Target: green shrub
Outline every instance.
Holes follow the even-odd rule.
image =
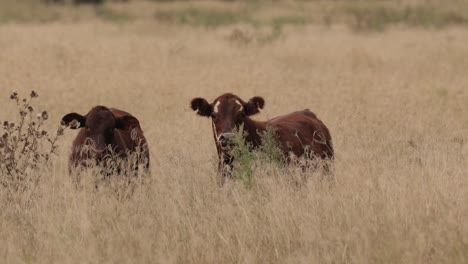
[[[262,139],[262,143],[256,152],[257,157],[261,160],[266,162],[275,164],[280,167],[284,167],[286,163],[285,158],[282,151],[277,142],[275,136],[275,132],[274,128],[270,127],[264,131],[259,133]]]
[[[229,11],[207,10],[192,8],[188,8],[183,10],[171,11],[160,11],[156,12],[155,18],[162,22],[178,24],[184,24],[196,26],[215,27],[234,24],[240,22],[238,21],[246,20],[245,16],[237,12]]]
[[[235,136],[232,140],[234,145],[231,150],[231,154],[234,159],[233,170],[233,177],[241,181],[246,189],[251,189],[254,183],[253,176],[253,164],[256,156],[252,152],[252,145],[245,141],[246,133],[243,133],[241,128],[240,130],[235,132]]]
[[[345,13],[349,15],[352,20],[348,22],[351,28],[357,31],[383,31],[389,26],[401,24],[404,25],[420,27],[440,27],[457,24],[464,24],[468,23],[468,17],[452,11],[445,11],[433,6],[408,6],[403,8],[387,6],[367,6],[353,5],[345,8]]]
[[[234,146],[231,151],[231,154],[234,159],[233,170],[233,177],[241,181],[246,189],[251,189],[254,185],[254,169],[267,164],[273,164],[280,168],[284,167],[286,163],[285,158],[275,138],[275,132],[273,128],[268,128],[267,130],[258,133],[262,139],[262,144],[257,148],[253,148],[252,144],[245,141],[246,133],[242,133],[242,130],[236,132],[233,141]]]

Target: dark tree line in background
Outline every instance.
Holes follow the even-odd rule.
[[[62,4],[71,3],[76,5],[83,4],[101,4],[105,2],[127,2],[130,0],[42,0],[42,2],[49,4]],[[153,1],[165,2],[169,2],[178,1],[176,0],[154,0]],[[236,0],[220,0],[226,2],[231,2]],[[189,0],[184,0],[187,1]]]
[[[82,4],[101,4],[105,2],[105,0],[41,0],[44,2],[48,4],[59,4],[72,3],[77,5]],[[129,0],[111,0],[114,2],[126,2]]]

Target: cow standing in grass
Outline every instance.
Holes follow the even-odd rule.
[[[70,127],[73,129],[80,129],[72,145],[72,151],[69,160],[69,165],[70,171],[74,168],[82,166],[96,165],[103,166],[104,170],[117,169],[117,172],[121,172],[125,163],[129,161],[130,157],[135,158],[130,165],[130,170],[137,170],[139,164],[148,171],[149,165],[149,154],[148,145],[141,128],[138,119],[129,113],[118,109],[101,106],[97,106],[93,108],[84,116],[76,113],[69,113],[62,118],[62,124]],[[108,168],[110,158],[113,158],[123,163],[117,164],[117,168]]]
[[[237,96],[230,93],[226,93],[215,99],[211,104],[202,98],[194,98],[191,102],[191,107],[199,115],[211,118],[214,137],[219,157],[219,171],[222,176],[227,177],[231,176],[232,165],[233,159],[230,153],[231,140],[234,136],[234,130],[241,128],[247,134],[245,140],[250,143],[253,147],[258,147],[263,142],[260,133],[269,128],[273,129],[275,138],[286,160],[289,160],[290,154],[294,154],[297,157],[304,157],[311,158],[318,157],[322,159],[333,159],[334,155],[333,147],[331,137],[328,129],[317,117],[314,113],[307,109],[274,118],[265,122],[257,121],[250,118],[250,116],[258,113],[264,106],[264,99],[260,97],[253,97],[247,102],[245,102]]]

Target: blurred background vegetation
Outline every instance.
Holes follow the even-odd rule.
[[[355,31],[364,32],[380,32],[392,27],[413,27],[436,28],[457,25],[464,26],[468,24],[468,0],[453,0],[449,1],[427,0],[316,0],[312,1],[300,0],[279,1],[271,0],[180,1],[174,0],[11,0],[1,0],[0,5],[0,24],[11,23],[70,23],[99,20],[114,23],[131,23],[143,20],[161,24],[213,28],[232,25],[247,25],[255,28],[268,27],[272,29],[273,34],[279,34],[284,27],[289,25],[293,26],[316,25],[325,26],[344,25]]]

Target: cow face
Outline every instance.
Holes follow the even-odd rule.
[[[73,129],[84,128],[84,132],[86,137],[85,144],[89,146],[92,152],[98,157],[103,155],[108,148],[108,146],[112,144],[114,137],[115,129],[127,130],[130,126],[138,125],[138,120],[131,116],[115,117],[107,107],[101,106],[95,106],[89,113],[84,116],[76,113],[69,113],[63,117],[61,123]]]
[[[198,115],[203,116],[210,117],[212,121],[214,135],[217,146],[222,150],[226,150],[230,145],[231,139],[233,138],[235,129],[237,129],[243,124],[246,117],[254,114],[259,113],[259,109],[262,109],[264,105],[264,100],[260,97],[253,97],[247,103],[235,95],[229,93],[221,96],[214,100],[214,102],[210,104],[203,98],[196,98],[192,100],[191,107]]]

